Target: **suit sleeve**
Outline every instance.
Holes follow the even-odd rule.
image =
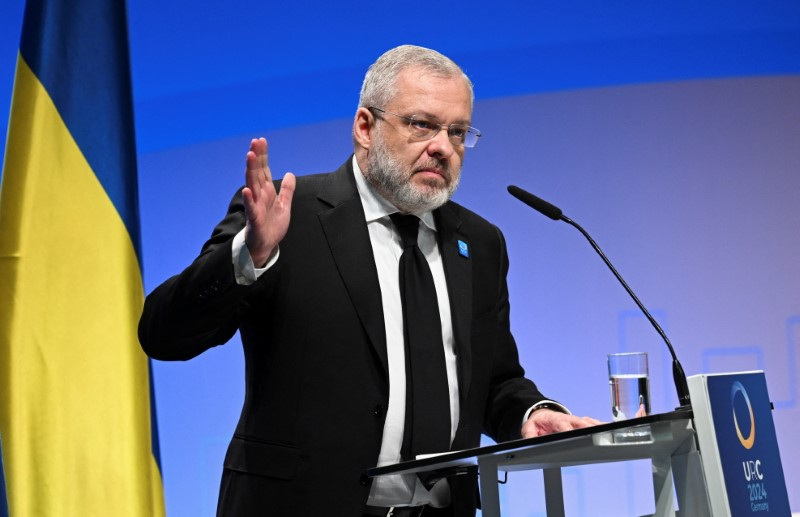
[[[231,247],[233,237],[244,227],[245,221],[241,193],[234,196],[229,206],[226,216],[215,228],[210,238],[204,245],[200,254],[189,267],[179,274],[168,279],[149,294],[146,298],[138,329],[140,342],[145,352],[152,358],[164,360],[183,360],[191,358],[214,346],[227,342],[236,332],[238,325],[238,311],[251,286],[241,286],[236,283],[233,270]]]
[[[547,399],[531,380],[527,379],[523,368],[520,364],[518,350],[510,329],[510,306],[508,297],[507,276],[509,264],[505,241],[500,230],[495,228],[498,236],[498,245],[499,269],[497,289],[497,334],[493,356],[492,377],[484,421],[484,432],[499,442],[521,438],[521,427],[524,416],[530,407],[537,403]]]

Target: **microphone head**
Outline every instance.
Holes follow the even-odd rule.
[[[544,215],[554,220],[560,220],[563,216],[561,209],[538,197],[516,186],[511,185],[507,187],[509,193],[524,203],[538,211]]]

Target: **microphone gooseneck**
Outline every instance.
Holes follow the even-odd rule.
[[[578,224],[563,214],[562,210],[548,202],[518,187],[512,185],[507,187],[508,192],[519,200],[553,220],[561,220],[578,229],[591,245],[647,318],[666,344],[673,360],[673,376],[680,407],[677,409],[682,410],[691,408],[689,392],[686,376],[672,345],[662,328],[641,302],[590,235]]]

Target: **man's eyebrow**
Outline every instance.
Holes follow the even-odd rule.
[[[430,121],[435,121],[440,123],[444,123],[437,116],[425,111],[416,111],[408,116],[422,117]],[[448,124],[457,124],[461,125],[470,126],[471,122],[470,120],[462,120],[464,119],[451,122]]]

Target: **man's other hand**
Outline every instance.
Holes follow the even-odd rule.
[[[521,432],[523,438],[529,438],[547,435],[552,433],[589,427],[604,423],[591,417],[580,417],[548,409],[540,409],[532,412],[527,421],[523,424]]]

